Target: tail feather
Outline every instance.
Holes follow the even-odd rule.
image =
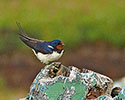
[[[20,24],[21,23],[16,22],[17,26],[18,26],[19,30],[21,33],[22,34],[18,33],[19,35],[24,34],[26,36],[27,36],[25,32],[23,30]]]
[[[34,49],[36,45],[37,41],[40,41],[35,39],[34,39],[27,36],[25,32],[23,30],[20,24],[21,23],[16,22],[17,26],[18,26],[19,30],[21,33],[18,33],[18,34],[20,38],[25,44]]]
[[[38,52],[38,51],[46,54],[47,53],[49,52],[44,49],[44,47],[43,49],[41,45],[38,44],[41,44],[45,41],[35,39],[33,38],[28,37],[24,31],[23,30],[21,26],[17,21],[16,23],[19,29],[20,33],[18,33],[19,36],[22,41],[28,46],[33,49],[37,52]]]

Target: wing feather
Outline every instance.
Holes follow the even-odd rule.
[[[44,53],[42,54],[47,54],[52,53],[52,51],[49,47],[48,49],[46,45],[44,45],[44,41],[32,38],[27,36],[25,32],[23,30],[20,24],[21,23],[16,22],[17,25],[19,29],[20,33],[18,33],[18,34],[20,38],[26,45],[35,50],[36,54],[38,52]]]

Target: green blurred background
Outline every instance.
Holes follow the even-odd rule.
[[[55,39],[59,39],[63,41],[65,45],[65,52],[64,56],[60,60],[65,66],[71,65],[78,66],[76,67],[90,69],[108,76],[115,80],[122,78],[125,74],[124,65],[125,67],[125,1],[123,0],[78,0],[0,0],[0,91],[0,99],[3,100],[18,100],[18,99],[26,96],[29,90],[30,85],[37,74],[43,66],[36,58],[28,47],[21,42],[16,33],[19,32],[18,28],[16,24],[16,21],[20,23],[23,28],[30,37],[41,39],[48,41]]]

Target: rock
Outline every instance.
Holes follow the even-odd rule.
[[[119,94],[114,97],[114,100],[125,100],[125,85],[123,88],[122,86],[122,90],[118,93]]]
[[[118,95],[122,89],[123,88],[117,87],[116,87],[112,89],[111,96],[113,97],[118,96]]]
[[[125,100],[125,87],[120,88],[120,87],[115,87],[112,91],[113,94],[112,94],[112,97],[111,97],[111,95],[103,95],[103,96],[98,97],[96,100]],[[113,92],[114,92],[114,93]],[[115,97],[114,96],[115,96]],[[113,97],[113,98],[112,98]]]
[[[115,100],[110,96],[112,95],[102,95],[104,96],[100,96],[95,100]]]
[[[94,72],[90,70],[85,69],[81,70],[76,67],[72,66],[67,67],[63,65],[59,62],[55,62],[53,63],[45,66],[38,74],[34,80],[30,88],[30,91],[28,95],[25,99],[19,99],[22,100],[82,100],[89,99],[106,100],[110,100],[110,99],[99,99],[102,98],[110,98],[112,99],[112,97],[110,96],[113,85],[113,81],[109,78],[105,76],[98,73]]]

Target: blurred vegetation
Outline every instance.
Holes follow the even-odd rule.
[[[34,67],[33,60],[29,61],[29,65],[25,65],[25,60],[24,58],[24,63],[21,59],[16,56],[15,58],[9,57],[9,55],[5,56],[1,56],[2,54],[9,53],[11,54],[13,50],[18,50],[26,48],[22,42],[18,39],[17,32],[19,32],[18,28],[16,24],[16,21],[20,23],[22,27],[27,34],[32,37],[45,40],[48,41],[55,39],[59,39],[63,41],[67,48],[78,48],[77,44],[83,44],[87,42],[93,43],[94,42],[106,42],[121,48],[125,46],[125,0],[0,0],[0,55],[1,59],[0,68],[5,67],[6,73],[4,72],[4,77],[0,76],[0,90],[3,92],[0,92],[0,99],[3,100],[16,100],[22,97],[25,97],[27,92],[19,88],[19,89],[10,88],[6,87],[6,81],[2,78],[8,77],[9,80],[13,77],[11,76],[16,76],[15,72],[16,72],[15,69],[18,66],[19,70],[17,74],[21,71],[25,69],[22,69],[27,66],[31,66],[28,70],[28,71]],[[23,67],[18,65],[18,61],[14,59],[20,59],[18,60],[22,65],[22,61],[25,66]],[[34,77],[30,74],[32,73],[34,72],[30,71],[31,73],[28,73],[29,76]],[[111,60],[115,65],[115,62],[117,61]],[[120,62],[121,61],[120,57],[119,60],[115,59]],[[79,63],[83,62],[83,57],[81,61]],[[90,58],[88,58],[90,63],[91,62]],[[27,69],[24,71],[27,73]],[[14,71],[11,72],[10,69]],[[13,75],[9,75],[10,74],[11,74],[14,73]],[[25,75],[24,77],[28,74],[23,74]],[[16,82],[18,81],[15,78]],[[4,64],[5,62],[5,66],[3,66]],[[15,63],[15,67],[13,67],[14,65]],[[8,76],[6,74],[8,72]],[[15,53],[17,52],[12,53],[15,54]],[[85,60],[84,65],[86,61]],[[113,66],[114,69],[114,64]],[[10,95],[5,95],[8,94]],[[106,58],[107,59],[107,55]],[[32,64],[32,68],[31,67]]]
[[[24,30],[30,36],[41,39],[46,40],[61,39],[67,45],[69,45],[66,47],[76,47],[77,43],[81,44],[87,41],[88,42],[105,41],[119,47],[124,47],[125,45],[125,12],[124,14],[125,8],[125,1],[123,0],[100,0],[102,1],[95,0],[93,1],[83,0],[35,0],[37,1],[32,0],[0,0],[0,51],[4,51],[5,52],[9,47],[9,50],[14,49],[21,49],[23,46],[19,40],[19,39],[16,34],[18,31],[17,24],[16,26],[16,21],[20,22]]]
[[[0,99],[3,100],[18,100],[20,98],[24,97],[25,93],[26,95],[26,89],[24,92],[24,90],[19,88],[17,89],[16,90],[11,88],[12,89],[10,89],[6,87],[6,82],[5,81],[1,76],[0,78],[0,91],[1,89],[0,95]]]

